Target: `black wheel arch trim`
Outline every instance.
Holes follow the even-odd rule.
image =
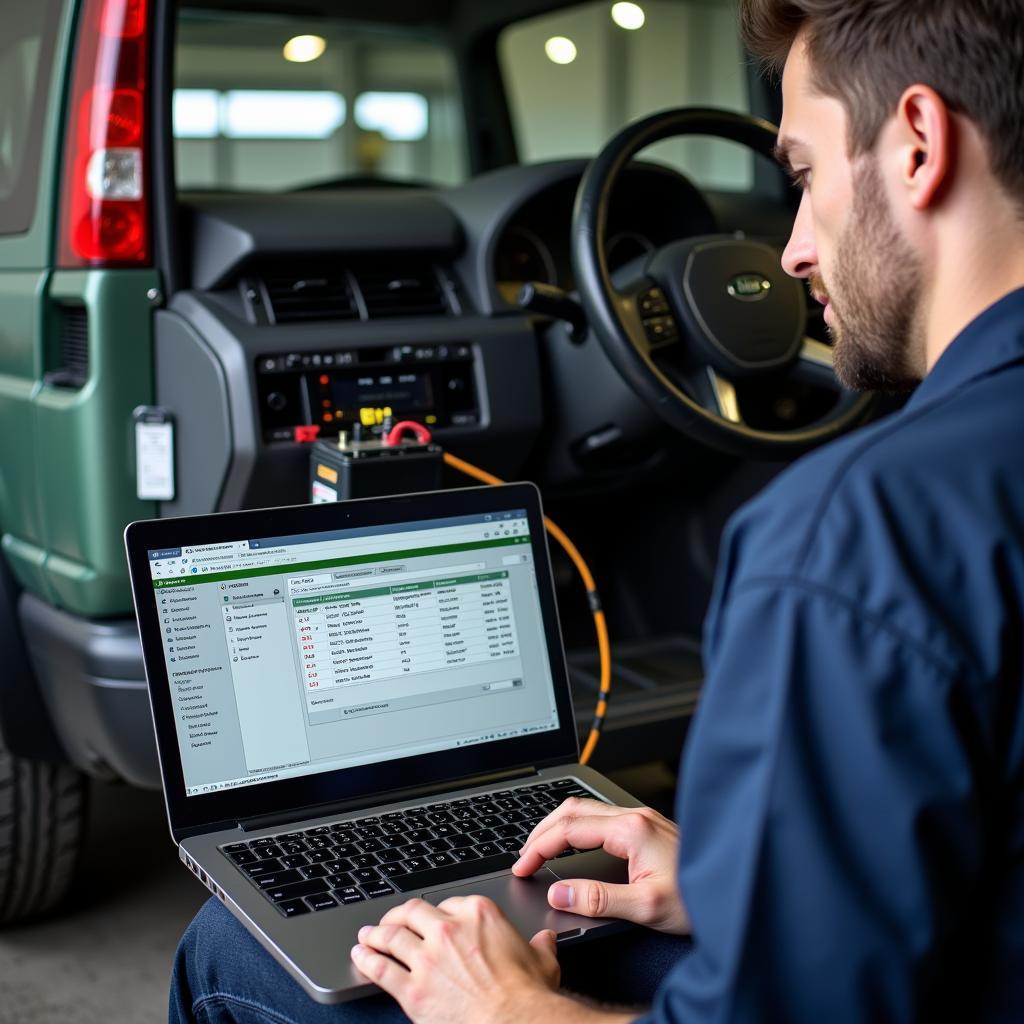
[[[17,612],[17,602],[20,590],[4,557],[0,554],[0,688],[0,731],[5,747],[12,755],[32,760],[67,761],[67,756],[55,730],[31,667]]]

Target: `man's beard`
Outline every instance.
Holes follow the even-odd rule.
[[[895,223],[875,160],[867,160],[855,177],[851,216],[838,241],[831,283],[815,275],[810,280],[812,291],[828,294],[832,309],[830,332],[834,342],[833,357],[836,376],[845,387],[858,391],[906,392],[913,389],[923,376],[915,367],[924,351],[923,332],[919,314],[922,307],[923,268],[920,256],[912,249]]]

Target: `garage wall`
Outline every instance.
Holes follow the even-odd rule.
[[[507,81],[521,156],[525,161],[592,155],[612,134],[629,121],[669,106],[698,105],[749,111],[743,51],[738,38],[734,4],[707,0],[640,0],[647,20],[641,29],[629,32],[616,26],[609,15],[610,2],[587,3],[556,14],[543,16],[506,30],[499,43],[500,60]],[[744,190],[751,186],[753,177],[752,157],[743,149],[730,143],[687,140],[667,142],[651,148],[647,155],[675,166],[708,187]],[[545,56],[545,41],[555,36],[570,38],[577,47],[576,60],[562,66]]]

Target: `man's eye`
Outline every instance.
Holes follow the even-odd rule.
[[[810,173],[809,169],[803,169],[799,170],[790,170],[789,175],[793,187],[801,191],[805,191],[809,187],[810,181]]]

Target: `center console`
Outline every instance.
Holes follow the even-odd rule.
[[[289,442],[306,438],[309,427],[318,427],[317,436],[328,437],[357,427],[374,432],[387,420],[415,419],[433,429],[475,426],[481,421],[475,382],[475,358],[473,345],[460,342],[429,344],[407,344],[264,354],[254,360],[261,435],[264,443]]]

